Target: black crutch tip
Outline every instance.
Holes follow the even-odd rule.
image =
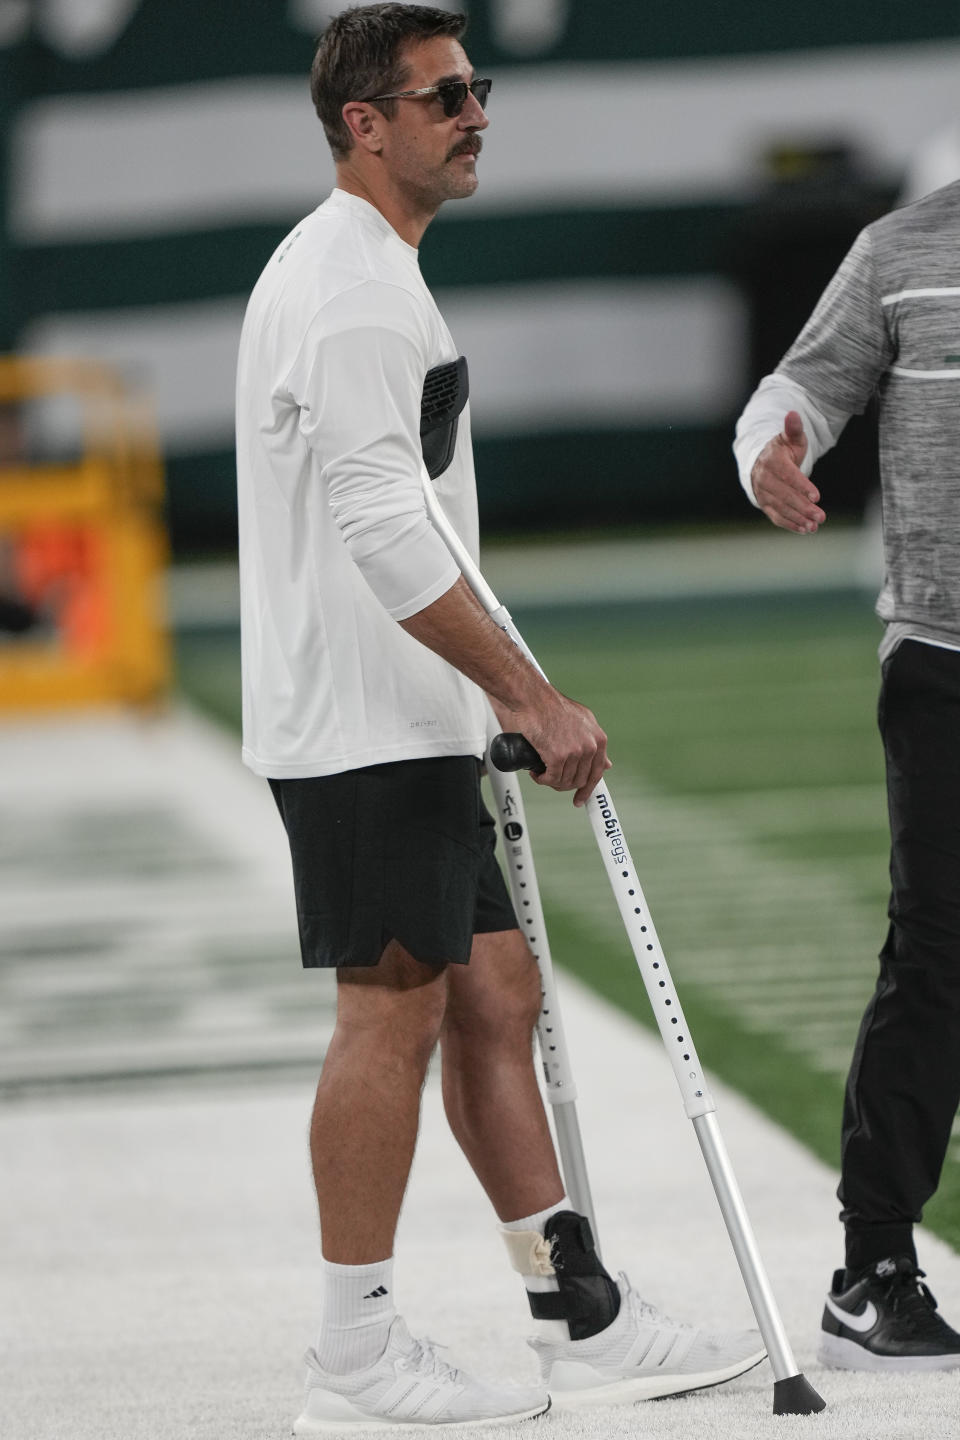
[[[775,1415],[818,1413],[826,1408],[826,1403],[801,1372],[791,1377],[775,1381],[773,1411]]]

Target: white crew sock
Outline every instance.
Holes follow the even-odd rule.
[[[350,1266],[321,1260],[323,1283],[321,1321],[316,1344],[317,1357],[322,1368],[332,1373],[343,1374],[368,1367],[378,1360],[386,1348],[390,1326],[396,1315],[393,1297],[393,1257],[383,1261],[365,1265]]]
[[[535,1214],[501,1225],[501,1232],[536,1232],[543,1237],[545,1224],[550,1217],[561,1211],[574,1209],[566,1194],[559,1202]],[[529,1274],[524,1268],[521,1273],[527,1291],[533,1293],[559,1292],[559,1285],[554,1275]],[[535,1320],[537,1334],[541,1339],[554,1340],[569,1340],[569,1327],[564,1320]]]

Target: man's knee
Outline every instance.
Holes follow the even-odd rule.
[[[342,1041],[353,1037],[376,1038],[386,1059],[391,1054],[417,1060],[425,1065],[436,1043],[443,1025],[447,997],[446,966],[419,962],[396,942],[392,940],[386,947],[378,965],[369,967],[340,967],[337,971],[337,1015],[336,1032]]]
[[[542,992],[538,966],[523,935],[516,930],[475,935],[469,966],[462,971],[458,968],[450,973],[450,994],[446,1022],[448,1028],[462,1026],[474,1036],[487,1032],[490,1039],[529,1042],[541,1014]]]

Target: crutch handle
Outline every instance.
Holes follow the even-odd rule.
[[[520,733],[501,733],[492,738],[489,748],[489,759],[496,769],[502,772],[511,772],[524,769],[536,774],[541,774],[547,769],[542,759],[534,747]]]

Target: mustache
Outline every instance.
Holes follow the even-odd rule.
[[[472,135],[460,143],[451,150],[448,155],[448,159],[454,158],[455,156],[463,154],[472,154],[477,157],[482,149],[482,138],[478,135]]]

